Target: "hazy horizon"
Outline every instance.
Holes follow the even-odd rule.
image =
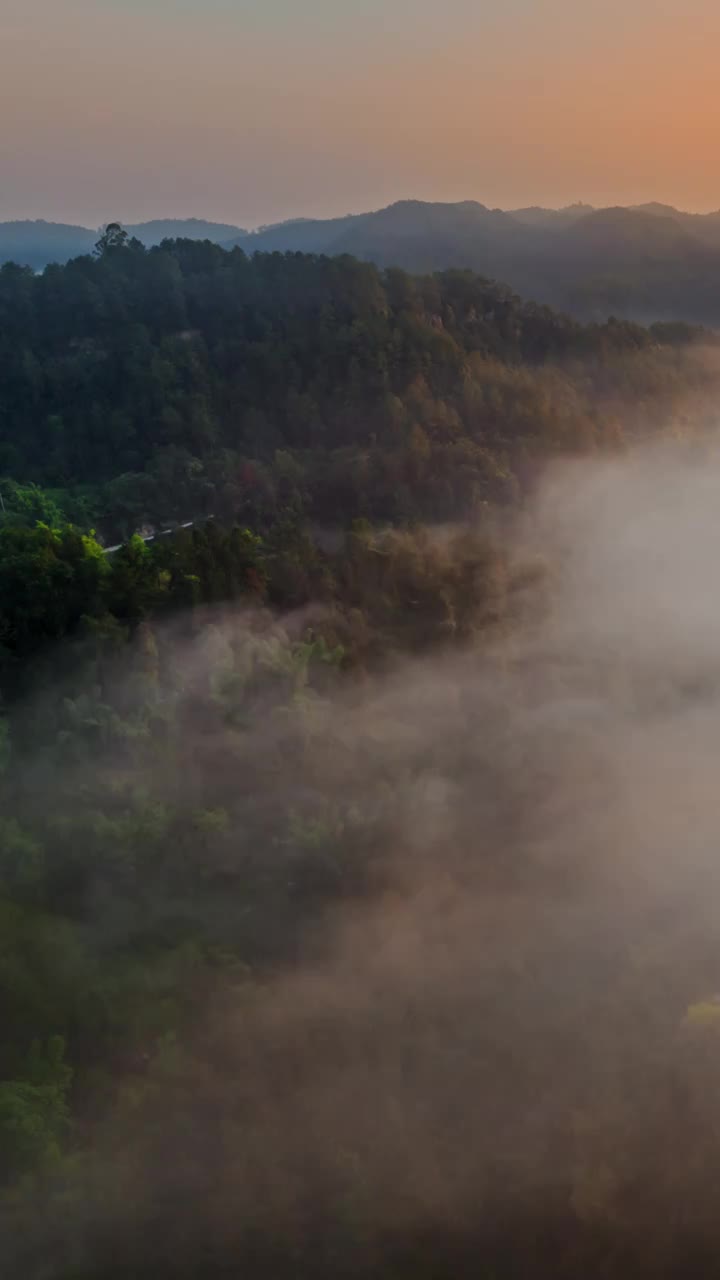
[[[202,213],[186,213],[182,208],[157,212],[142,217],[133,215],[126,217],[108,214],[95,222],[82,215],[73,221],[47,214],[21,215],[5,218],[0,207],[0,225],[9,222],[38,222],[50,225],[73,225],[91,231],[101,230],[110,221],[116,221],[125,226],[175,221],[179,222],[194,221],[236,226],[247,231],[253,231],[277,223],[305,220],[329,220],[345,216],[364,216],[396,203],[435,203],[444,204],[477,203],[489,209],[510,213],[530,208],[541,208],[558,211],[575,206],[583,206],[597,210],[622,207],[633,208],[655,203],[674,208],[679,213],[706,215],[720,213],[720,206],[698,209],[685,208],[679,203],[672,200],[641,200],[631,205],[624,205],[617,200],[595,205],[581,196],[564,204],[546,204],[534,198],[510,207],[492,205],[478,196],[460,197],[453,201],[412,195],[401,195],[383,205],[364,203],[361,207],[340,209],[309,215],[299,212],[290,212],[284,217],[275,219],[265,218],[254,224],[231,215],[225,216]]]
[[[3,13],[0,148],[4,178],[0,220],[38,218],[95,227],[112,215],[134,221],[170,216],[201,217],[250,227],[294,217],[330,217],[382,206],[403,198],[449,201],[474,198],[491,207],[564,206],[580,198],[594,206],[629,205],[658,200],[693,212],[720,207],[720,188],[713,163],[717,140],[714,53],[720,33],[720,14],[710,0],[638,0],[632,7],[614,0],[576,5],[567,0],[509,0],[504,5],[451,0],[440,10],[425,0],[311,0],[301,9],[285,0],[203,0],[0,0]]]

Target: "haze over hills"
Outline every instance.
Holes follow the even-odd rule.
[[[137,237],[149,248],[165,239],[178,238],[197,240],[209,240],[216,243],[221,243],[236,236],[246,234],[242,229],[232,224],[226,224],[195,218],[187,219],[159,219],[133,224],[126,224],[128,235]]]
[[[523,295],[588,320],[602,320],[611,314],[641,322],[674,319],[709,325],[720,325],[720,213],[690,214],[662,204],[597,209],[581,203],[556,210],[532,206],[507,212],[472,201],[442,204],[405,199],[380,210],[328,219],[294,219],[249,231],[196,219],[171,219],[126,225],[127,232],[149,247],[167,239],[210,240],[228,249],[239,247],[246,252],[294,252],[352,256],[384,267],[395,266],[423,274],[450,268],[468,268],[487,277],[505,282]],[[16,261],[40,270],[49,262],[62,262],[93,250],[98,233],[85,228],[42,222],[0,223],[0,261]]]
[[[593,206],[582,202],[578,202],[571,205],[556,209],[539,206],[533,206],[517,209],[511,211],[513,217],[522,222],[532,226],[568,226],[586,215],[595,211]]]
[[[100,231],[82,226],[42,220],[20,220],[0,223],[0,262],[13,261],[39,270],[52,262],[63,263],[74,257],[93,252]],[[137,238],[149,248],[167,238],[206,239],[221,243],[244,233],[240,227],[192,218],[159,220],[125,225],[128,234]]]
[[[597,209],[581,204],[558,210],[528,208],[507,212],[470,201],[453,204],[432,204],[407,200],[375,212],[348,218],[274,225],[237,238],[232,242],[247,251],[310,251],[337,254],[347,253],[382,266],[399,266],[418,273],[462,266],[507,283],[524,295],[568,311],[584,319],[603,319],[609,314],[642,321],[675,318],[708,324],[720,324],[720,214],[693,215],[661,206]]]

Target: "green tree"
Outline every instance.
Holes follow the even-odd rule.
[[[26,1079],[0,1081],[0,1180],[5,1181],[27,1171],[45,1168],[57,1162],[70,1126],[68,1095],[73,1075],[72,1069],[65,1063],[65,1042],[60,1036],[53,1036],[44,1047],[38,1042],[34,1042],[28,1058]]]
[[[119,222],[111,222],[106,225],[95,246],[95,253],[97,257],[102,257],[113,251],[126,247],[128,242],[128,234]]]

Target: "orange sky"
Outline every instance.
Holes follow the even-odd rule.
[[[720,40],[720,4],[711,0],[442,0],[133,0],[0,0],[0,219],[29,216],[86,222],[174,215],[215,217],[249,225],[293,215],[321,215],[375,207],[396,198],[475,199],[505,207],[527,203],[630,203],[659,198],[694,210],[720,207],[720,105],[716,66]]]

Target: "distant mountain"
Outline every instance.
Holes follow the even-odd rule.
[[[97,233],[83,227],[40,220],[32,221],[17,221],[0,223],[0,262],[10,261],[40,269],[50,261],[65,262],[71,258],[91,251],[97,239]]]
[[[682,220],[686,218],[705,215],[693,215],[681,212],[674,207],[660,202],[648,202],[648,203],[632,206],[631,207],[633,211],[650,214],[655,216],[672,218],[676,220]]]
[[[530,226],[553,227],[560,227],[569,226],[581,218],[595,211],[593,206],[579,202],[556,210],[537,206],[517,209],[510,211],[513,218]]]
[[[633,211],[663,217],[668,217],[684,223],[688,223],[696,228],[700,228],[704,225],[713,225],[720,221],[720,210],[712,211],[706,214],[692,213],[679,210],[673,206],[657,202],[651,202],[630,207]]]
[[[250,252],[276,250],[351,254],[409,268],[424,256],[433,269],[458,264],[477,268],[479,258],[515,252],[559,256],[579,250],[612,257],[618,253],[684,253],[702,246],[691,219],[702,215],[660,216],[661,206],[653,206],[652,212],[621,207],[602,209],[580,204],[559,210],[531,208],[508,212],[471,202],[449,204],[402,201],[376,212],[326,220],[284,222],[237,237],[231,242]]]
[[[235,237],[246,234],[242,229],[232,224],[222,224],[194,218],[183,219],[153,220],[136,224],[124,224],[128,234],[137,238],[148,247],[159,244],[162,240],[180,238],[196,240],[208,240],[218,243],[223,243]]]
[[[339,238],[338,251],[391,264],[401,261],[416,270],[433,270],[441,258],[444,266],[466,266],[468,253],[471,247],[474,262],[483,270],[504,261],[508,253],[524,251],[529,239],[534,239],[533,230],[523,227],[509,214],[498,209],[492,210],[476,202],[449,204],[403,201],[360,219],[354,219]]]
[[[99,235],[98,231],[75,225],[49,222],[44,220],[29,221],[0,222],[0,262],[13,261],[39,270],[51,262],[63,263],[74,257],[92,252]],[[127,224],[126,230],[149,247],[167,238],[208,239],[217,243],[223,243],[236,236],[245,234],[242,229],[231,224],[220,224],[198,219],[157,220],[136,224]]]
[[[348,215],[348,216],[325,220],[295,219],[262,227],[252,232],[246,232],[229,240],[228,247],[240,246],[248,252],[264,252],[285,251],[316,253],[328,253],[335,252],[333,247],[354,221],[363,222],[368,215]]]
[[[645,213],[622,207],[593,211],[573,222],[566,230],[563,240],[564,250],[582,255],[594,254],[607,259],[608,263],[629,257],[634,262],[637,258],[658,257],[666,258],[702,252],[702,247],[696,236],[680,221],[671,217]]]
[[[609,314],[642,321],[677,319],[720,326],[720,214],[689,215],[665,206],[597,209],[579,203],[560,210],[528,208],[507,212],[472,202],[449,204],[402,201],[375,212],[335,219],[280,223],[233,240],[246,251],[302,251],[334,255],[345,253],[386,266],[398,266],[414,272],[429,272],[451,267],[468,268],[511,285],[520,293],[571,312],[585,319],[603,319]]]
[[[546,233],[521,223],[510,214],[498,209],[492,210],[477,202],[435,203],[407,200],[373,212],[333,219],[277,224],[235,239],[232,243],[248,253],[271,251],[300,251],[332,255],[347,254],[385,266],[400,266],[413,272],[428,272],[447,267],[470,268],[485,274],[505,279],[509,268],[532,252],[541,253]]]
[[[691,234],[706,244],[716,247],[720,247],[720,210],[704,214],[694,214],[680,211],[673,207],[655,202],[634,207],[635,211],[657,217],[669,218],[681,225]]]
[[[511,215],[500,210],[490,210],[478,202],[438,203],[404,200],[377,211],[325,220],[295,220],[272,225],[236,238],[233,242],[251,252],[276,250],[333,253],[357,253],[365,257],[373,256],[369,248],[385,255],[396,247],[406,252],[408,244],[417,249],[418,244],[436,244],[438,238],[462,244],[470,237],[491,235],[495,238],[520,234],[520,228]]]

